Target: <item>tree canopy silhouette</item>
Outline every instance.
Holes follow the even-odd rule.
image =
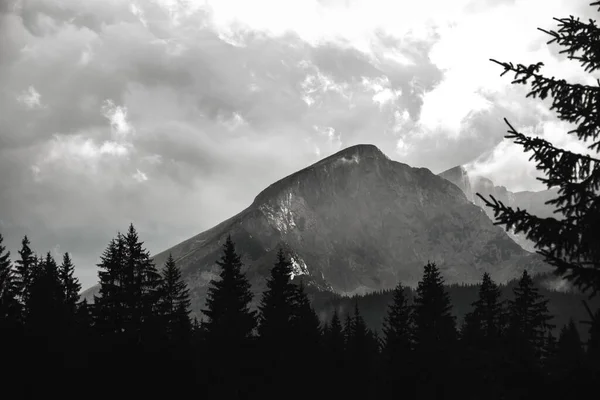
[[[494,212],[497,224],[505,225],[507,229],[514,229],[516,233],[524,232],[527,238],[535,243],[536,249],[555,270],[556,274],[562,275],[584,290],[590,290],[591,296],[600,291],[600,159],[597,155],[600,150],[600,121],[598,117],[600,98],[600,85],[588,85],[567,82],[563,79],[549,78],[541,74],[542,63],[527,65],[491,60],[504,68],[502,75],[510,72],[514,74],[513,84],[531,84],[531,91],[526,96],[543,100],[550,96],[552,100],[551,110],[555,111],[559,119],[576,126],[568,134],[574,135],[587,146],[591,154],[581,154],[560,148],[541,138],[528,136],[519,132],[505,119],[509,129],[507,137],[522,147],[525,152],[531,152],[531,159],[535,160],[537,169],[544,172],[545,177],[537,178],[549,188],[558,188],[557,197],[547,202],[556,207],[557,218],[542,218],[520,209],[514,209],[491,197],[491,201],[477,194]],[[539,29],[553,38],[547,44],[555,43],[562,47],[561,53],[566,54],[568,58],[579,62],[586,72],[592,73],[600,68],[600,29],[594,20],[586,22],[571,16],[567,18],[555,18],[560,28],[556,31]],[[600,6],[600,2],[593,2],[591,6]]]

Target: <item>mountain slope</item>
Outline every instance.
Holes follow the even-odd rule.
[[[170,251],[189,284],[193,297],[193,308],[196,312],[203,306],[208,284],[219,272],[215,261],[220,257],[221,245],[230,233],[246,265],[246,272],[257,294],[265,289],[265,279],[274,261],[277,248],[283,246],[295,262],[295,275],[302,275],[311,287],[343,294],[363,293],[394,287],[399,280],[413,286],[421,277],[423,265],[428,261],[436,261],[448,282],[478,282],[485,270],[502,283],[519,274],[523,268],[543,269],[538,257],[523,250],[499,227],[494,226],[482,209],[471,203],[457,186],[423,168],[415,168],[389,159],[376,146],[358,145],[343,150],[273,184],[260,193],[249,207],[226,221],[155,256],[156,265],[162,266]]]
[[[458,166],[447,170],[438,175],[453,183],[462,190],[466,197],[472,202],[483,209],[493,222],[494,218],[493,212],[475,193],[479,193],[487,198],[491,195],[498,200],[511,207],[525,209],[531,213],[543,218],[551,217],[555,218],[559,218],[554,212],[554,207],[545,203],[557,196],[558,189],[554,189],[538,191],[530,191],[512,192],[503,186],[496,186],[493,181],[487,178],[478,176],[470,177],[466,169],[462,166]],[[508,232],[509,236],[524,249],[530,252],[535,252],[534,243],[529,240],[522,234],[515,234],[512,232]]]

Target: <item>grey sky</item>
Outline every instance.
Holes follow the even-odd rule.
[[[567,129],[539,101],[525,100],[526,88],[510,86],[510,77],[499,78],[500,71],[488,58],[525,63],[545,61],[547,73],[579,81],[589,80],[579,67],[545,45],[547,38],[537,27],[554,28],[552,17],[593,14],[587,0],[468,1],[426,0],[311,1],[305,0],[238,1],[4,0],[0,6],[0,228],[15,257],[21,237],[29,234],[36,251],[72,252],[84,288],[96,282],[95,263],[110,238],[133,222],[153,254],[208,228],[247,207],[257,193],[272,182],[342,148],[359,143],[374,143],[393,159],[437,172],[468,162],[474,174],[483,174],[513,190],[539,189],[534,170],[520,149],[503,141],[505,116],[518,127],[580,151],[579,145],[563,135]]]

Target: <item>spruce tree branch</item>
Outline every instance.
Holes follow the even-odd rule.
[[[553,218],[542,218],[529,214],[527,211],[508,207],[490,195],[491,201],[487,199],[479,193],[477,195],[486,205],[494,210],[495,225],[505,225],[507,229],[515,228],[515,233],[525,232],[527,239],[536,242],[536,252],[544,257],[547,262],[556,268],[556,274],[563,275],[585,291],[592,288],[592,296],[596,295],[600,287],[600,266],[593,256],[594,249],[582,242],[580,234],[580,227],[569,219],[559,221]]]
[[[579,18],[575,19],[572,15],[568,18],[554,18],[560,28],[558,31],[549,31],[539,28],[539,30],[553,37],[547,44],[556,43],[566,48],[559,53],[563,54],[566,53],[568,58],[579,61],[587,72],[592,72],[600,67],[599,60],[598,48],[597,44],[600,37],[600,29],[596,26],[595,21],[591,20],[587,23],[581,22]],[[576,52],[582,52],[582,56],[576,56]]]
[[[538,73],[543,64],[541,62],[527,66],[520,64],[515,66],[511,63],[506,63],[491,59],[489,59],[505,68],[501,76],[511,71],[516,74],[511,84],[529,84],[529,78],[533,78],[532,89],[527,95],[527,97],[539,98],[543,100],[551,94],[553,100],[550,110],[555,110],[561,120],[571,123],[577,124],[577,128],[567,133],[576,133],[578,138],[584,141],[590,140],[593,142],[587,147],[592,150],[596,149],[600,150],[600,140],[596,141],[600,133],[598,129],[597,122],[600,118],[598,111],[600,107],[600,87],[585,86],[580,84],[569,84],[563,79],[547,78]]]
[[[505,117],[504,121],[510,129],[505,137],[524,147],[524,152],[533,151],[530,161],[535,159],[537,169],[542,170],[547,174],[548,178],[537,178],[549,188],[559,186],[559,196],[555,199],[545,202],[556,207],[556,211],[568,216],[572,215],[583,206],[588,206],[593,202],[600,187],[600,160],[589,156],[557,148],[549,142],[540,138],[532,138],[518,132]]]

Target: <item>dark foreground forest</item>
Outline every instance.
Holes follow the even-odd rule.
[[[425,264],[422,279],[414,292],[399,285],[393,292],[385,294],[384,321],[381,331],[369,328],[356,299],[344,299],[349,306],[335,305],[332,317],[322,322],[314,310],[304,287],[291,282],[292,265],[281,251],[277,256],[258,310],[250,310],[252,295],[233,242],[229,238],[223,247],[220,279],[211,282],[210,292],[200,321],[190,318],[188,291],[172,258],[158,270],[131,224],[127,233],[112,240],[102,255],[99,265],[100,291],[92,305],[79,300],[80,285],[73,274],[74,267],[67,252],[58,264],[49,253],[42,257],[35,256],[26,237],[14,264],[5,248],[0,246],[0,324],[4,386],[47,394],[69,391],[144,395],[192,393],[205,398],[261,398],[277,396],[299,398],[341,397],[346,398],[380,398],[399,395],[408,398],[561,398],[596,389],[600,363],[598,311],[593,325],[571,320],[552,334],[553,317],[548,310],[548,301],[526,271],[512,287],[512,298],[504,302],[501,288],[485,273],[471,309],[457,325],[449,292],[435,264]],[[582,328],[588,338],[584,343],[579,336]]]

